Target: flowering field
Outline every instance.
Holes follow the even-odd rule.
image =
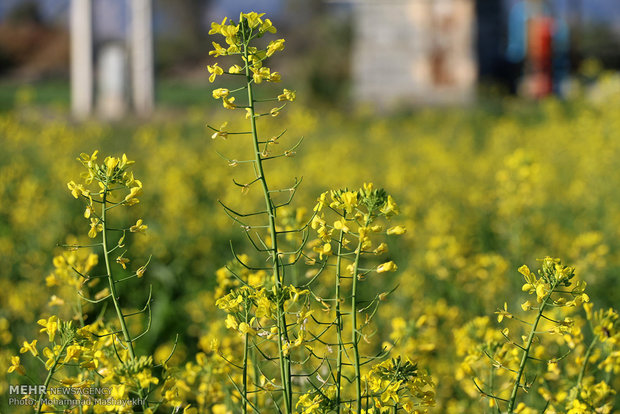
[[[250,134],[229,131],[249,131],[247,116],[255,106],[206,111],[194,108],[181,116],[162,117],[143,124],[74,123],[50,109],[23,106],[0,114],[0,357],[2,412],[54,412],[58,405],[41,403],[35,392],[33,406],[19,408],[9,385],[38,384],[71,387],[108,387],[114,399],[140,398],[141,404],[83,405],[70,412],[167,412],[234,413],[243,412],[429,412],[612,413],[618,406],[620,361],[618,313],[609,308],[620,303],[618,241],[620,234],[620,135],[619,100],[527,103],[507,102],[494,110],[423,110],[412,115],[380,118],[368,113],[342,114],[292,104],[273,113],[272,107],[295,98],[281,89],[264,116],[250,115],[264,140],[256,152]],[[231,106],[239,105],[222,92],[213,95]],[[270,197],[267,203],[261,177],[267,177]],[[251,68],[268,82],[273,74]],[[277,53],[282,45],[272,42],[266,50]]]

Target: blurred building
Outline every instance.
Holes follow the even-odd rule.
[[[475,0],[393,0],[375,1],[370,0],[354,2],[354,41],[352,71],[355,99],[360,102],[372,102],[381,107],[389,107],[400,103],[413,104],[464,104],[474,101],[477,75],[477,63],[475,49]]]

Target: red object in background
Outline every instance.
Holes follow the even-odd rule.
[[[528,26],[528,57],[530,73],[529,88],[532,95],[538,98],[549,95],[552,91],[552,43],[553,19],[546,17],[534,17],[530,19]]]

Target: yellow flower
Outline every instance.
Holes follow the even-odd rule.
[[[346,213],[351,213],[353,210],[358,204],[358,193],[354,191],[348,191],[341,194],[341,199],[342,203],[343,204],[338,207],[344,207],[344,209],[348,212]]]
[[[206,66],[210,74],[209,81],[212,83],[218,75],[222,75],[224,72],[222,68],[218,66],[218,63],[214,63],[216,64]]]
[[[262,25],[261,24],[260,32],[263,33],[268,32],[272,33],[276,33],[276,28],[275,28],[270,20],[271,19],[265,19]]]
[[[58,318],[55,314],[46,320],[41,319],[36,322],[44,328],[39,331],[42,332],[47,332],[50,341],[54,341],[55,334],[58,330],[59,326],[58,322]]]
[[[43,354],[47,360],[45,363],[46,370],[50,370],[53,365],[54,365],[56,357],[55,353],[47,347],[46,346],[43,350]]]
[[[238,65],[233,65],[229,68],[228,72],[232,74],[237,74],[242,73],[243,68]]]
[[[120,165],[119,163],[119,168],[124,168],[124,167],[135,163],[135,161],[129,160],[128,159],[125,153],[122,154]]]
[[[121,399],[125,397],[127,395],[126,392],[126,387],[125,383],[120,385],[112,385],[110,394],[113,398],[117,399]]]
[[[216,34],[221,32],[222,27],[225,25],[227,18],[225,16],[221,23],[212,22],[210,31],[207,33],[210,35]]]
[[[64,357],[63,363],[67,363],[71,361],[72,360],[78,360],[82,352],[82,348],[78,345],[71,345],[67,347],[66,352],[65,359]]]
[[[322,245],[323,246],[313,248],[313,250],[319,254],[320,259],[323,259],[323,256],[328,256],[330,255],[332,251],[332,247],[330,243],[326,243]]]
[[[21,353],[31,352],[33,356],[37,356],[38,355],[38,351],[36,347],[37,341],[36,339],[29,343],[26,341],[23,342],[23,346],[21,347],[20,352]]]
[[[230,329],[237,329],[239,325],[234,316],[230,314],[228,314],[226,319],[225,322],[225,326]]]
[[[224,139],[227,139],[228,135],[228,132],[224,130],[228,124],[228,122],[224,122],[217,131],[212,134],[211,138],[214,139],[220,137]]]
[[[226,405],[222,404],[216,404],[211,407],[212,414],[230,414],[230,411],[227,410]]]
[[[95,238],[97,235],[97,233],[102,231],[103,227],[102,223],[100,223],[99,219],[93,218],[91,218],[90,229],[87,235],[91,238]]]
[[[240,49],[238,45],[234,44],[233,44],[229,46],[226,51],[228,55],[232,54],[236,54],[240,53]],[[229,42],[230,44],[229,39],[225,39]]]
[[[135,225],[131,226],[130,228],[130,232],[141,232],[147,229],[148,227],[147,225],[143,224],[143,220],[142,219],[138,219]]]
[[[278,39],[278,40],[272,41],[269,44],[267,48],[266,55],[268,57],[272,56],[276,51],[282,51],[284,48],[285,39]]]
[[[227,43],[232,44],[230,45],[235,44],[235,39],[234,39],[239,30],[239,26],[230,24],[231,25],[225,25],[220,27],[220,32],[226,39]]]
[[[255,12],[252,12],[248,13],[241,13],[240,16],[240,21],[244,19],[243,18],[247,19],[247,22],[250,28],[253,29],[257,27],[263,23],[262,19],[260,18],[266,13],[263,13],[259,14]]]
[[[243,334],[250,334],[250,335],[254,334],[254,330],[245,322],[241,322],[238,327],[239,331]]]
[[[118,158],[108,156],[104,161],[104,163],[106,167],[106,174],[108,177],[111,176],[115,168],[119,165],[120,161]]]
[[[144,274],[146,270],[146,266],[147,265],[139,267],[136,271],[136,276],[139,278],[143,277]]]
[[[85,153],[81,153],[79,158],[77,159],[80,161],[86,166],[91,169],[94,165],[94,162],[97,158],[98,150],[95,150],[92,155],[89,156],[89,155]]]
[[[387,244],[382,242],[374,251],[375,254],[378,255],[385,253],[388,251],[388,247]]]
[[[263,79],[268,79],[271,75],[270,69],[266,67],[254,68],[253,66],[252,70],[253,74],[253,81],[257,84],[261,83]]]
[[[159,383],[159,379],[155,377],[153,377],[150,370],[146,369],[145,369],[138,373],[136,377],[138,380],[141,388],[148,389],[150,384],[155,384],[155,385]]]
[[[401,235],[405,233],[406,233],[406,228],[402,226],[398,225],[393,227],[392,227],[387,230],[387,235]]]
[[[503,308],[495,312],[498,316],[497,317],[498,322],[501,323],[504,318],[505,317],[509,319],[513,318],[513,315],[507,311],[507,304],[505,301]]]
[[[48,306],[61,306],[65,304],[64,300],[61,298],[55,295],[52,295],[49,302],[48,301]]]
[[[270,318],[273,314],[272,310],[276,306],[265,296],[264,289],[262,290],[258,292],[259,296],[257,300],[256,309],[256,317],[258,318],[265,317]]]
[[[274,83],[280,82],[281,78],[281,76],[279,72],[272,72],[271,74],[270,72],[268,79],[266,79],[270,82],[276,82]]]
[[[77,199],[79,195],[84,194],[85,190],[83,186],[81,184],[77,184],[73,181],[70,181],[67,185],[67,186],[71,192],[72,196]]]
[[[391,398],[394,402],[398,403],[399,401],[398,390],[400,386],[401,382],[402,381],[397,381],[392,384],[388,386],[386,390],[381,394],[381,401],[385,403],[389,401]]]
[[[381,208],[381,212],[387,217],[390,217],[399,213],[399,211],[398,207],[394,201],[392,197],[393,196],[388,195],[386,204]]]
[[[24,367],[20,364],[20,357],[18,356],[12,356],[11,359],[11,363],[12,365],[8,368],[7,373],[12,373],[16,371],[21,375],[25,375],[26,372]]]
[[[132,187],[129,194],[125,197],[125,202],[126,202],[130,205],[136,204],[140,201],[135,197],[141,193],[142,187],[140,183],[140,185],[136,187]],[[139,183],[137,180],[135,181]]]
[[[233,97],[229,97],[231,98],[224,98],[222,99],[223,107],[227,109],[235,109],[236,107],[233,102],[235,101],[235,98]]]
[[[130,259],[120,256],[116,258],[116,262],[119,264],[125,269],[127,268],[126,266],[130,261]]]
[[[278,101],[289,101],[293,102],[296,98],[296,92],[291,90],[285,89],[283,89],[283,93],[278,96]]]
[[[549,288],[548,284],[544,283],[539,283],[536,287],[535,292],[536,290],[537,300],[540,304],[541,303],[543,299],[547,294]]]
[[[342,219],[335,221],[333,226],[334,226],[335,229],[340,230],[344,233],[348,233],[350,230],[350,229],[347,225],[346,221],[344,218],[340,218]]]
[[[212,95],[215,99],[226,98],[229,94],[229,90],[225,88],[218,88],[214,90],[213,89]]]
[[[389,261],[378,266],[376,271],[378,272],[376,273],[382,273],[390,271],[392,272],[397,270],[397,266],[393,261]]]
[[[213,47],[214,45],[214,50],[210,51],[209,54],[215,57],[216,57],[227,54],[227,50],[224,48],[218,43],[214,42],[212,42]]]

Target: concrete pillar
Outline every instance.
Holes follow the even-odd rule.
[[[114,120],[119,119],[124,115],[126,108],[126,52],[123,44],[111,42],[102,46],[99,51],[98,55],[97,86],[97,108],[100,115],[103,119]]]
[[[475,23],[474,0],[355,0],[354,5],[355,16],[353,20],[355,25],[353,52],[353,77],[355,97],[358,102],[371,104],[376,107],[388,109],[406,105],[443,105],[468,104],[473,101],[477,73],[474,50],[474,27]]]
[[[71,56],[71,102],[72,114],[77,118],[84,118],[90,115],[92,111],[93,101],[93,52],[92,29],[92,10],[91,0],[71,0],[70,22]]]
[[[154,104],[154,79],[152,17],[152,0],[131,0],[131,55],[132,77],[133,101],[134,107],[139,116],[147,116],[152,112]]]

